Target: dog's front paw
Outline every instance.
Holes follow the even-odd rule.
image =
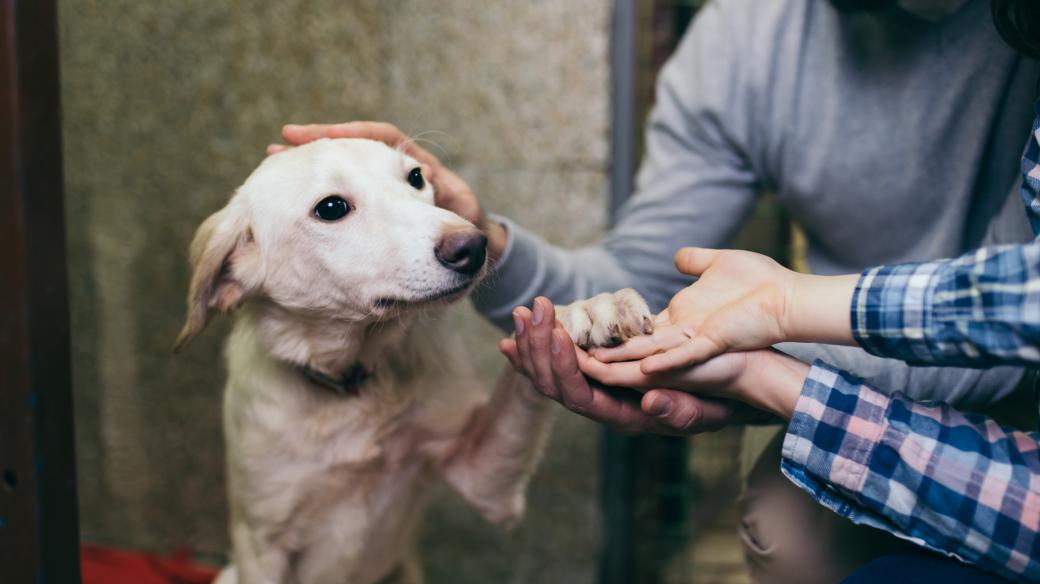
[[[556,309],[556,317],[576,344],[584,348],[599,346],[607,347],[617,345],[632,337],[653,333],[653,317],[644,299],[633,289],[627,288],[614,293],[603,293],[586,300],[576,302]]]

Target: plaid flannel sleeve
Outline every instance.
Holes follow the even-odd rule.
[[[1037,364],[1040,360],[1040,242],[1024,245],[1009,245],[984,248],[952,260],[884,266],[864,270],[857,284],[851,304],[851,325],[853,334],[859,344],[872,353],[916,363],[977,366],[981,367],[1008,363]]]
[[[808,376],[783,442],[782,471],[823,505],[856,522],[871,525],[918,544],[977,565],[1016,581],[1040,582],[1040,435],[1002,428],[986,417],[962,414],[946,405],[917,403],[900,394],[886,396],[864,385],[862,381],[818,361]]]
[[[1034,236],[1040,235],[1040,103],[1037,103],[1037,116],[1033,124],[1032,131],[1021,161],[1021,168],[1023,180],[1020,191]]]

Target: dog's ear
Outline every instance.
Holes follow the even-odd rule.
[[[207,218],[199,227],[191,245],[190,257],[194,269],[187,301],[187,314],[186,321],[174,345],[175,352],[184,346],[205,327],[213,308],[227,314],[238,307],[252,290],[258,286],[259,262],[259,250],[247,217],[242,207],[233,199],[228,206]]]

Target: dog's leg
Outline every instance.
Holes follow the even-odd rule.
[[[536,465],[546,438],[551,421],[551,403],[536,392],[527,379],[512,370],[507,370],[500,376],[495,390],[489,400],[474,414],[462,435],[458,438],[451,454],[441,465],[446,481],[492,523],[511,523],[523,514],[525,487]]]
[[[288,570],[289,566],[288,555],[285,551],[273,545],[263,543],[260,536],[239,521],[232,524],[232,542],[234,553],[234,565],[228,568],[234,569],[237,579],[231,581],[240,584],[284,584],[288,582]]]
[[[446,480],[491,522],[513,522],[522,515],[525,503],[524,494],[527,483],[537,463],[548,434],[552,413],[551,402],[536,392],[529,380],[509,368],[503,373],[491,398],[474,416],[442,467]],[[617,344],[633,336],[652,332],[652,318],[645,302],[634,290],[626,289],[614,294],[604,294],[557,309],[557,318],[575,341],[582,346]]]

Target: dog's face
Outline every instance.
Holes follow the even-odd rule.
[[[318,141],[271,156],[265,160],[238,190],[226,207],[202,223],[192,245],[192,260],[196,267],[189,296],[189,317],[177,345],[182,345],[204,326],[209,310],[231,311],[249,297],[263,297],[286,308],[319,318],[361,320],[370,317],[391,316],[432,303],[458,299],[483,276],[486,253],[486,238],[477,228],[454,213],[435,207],[433,187],[424,179],[419,162],[381,143],[367,140],[342,139]]]

